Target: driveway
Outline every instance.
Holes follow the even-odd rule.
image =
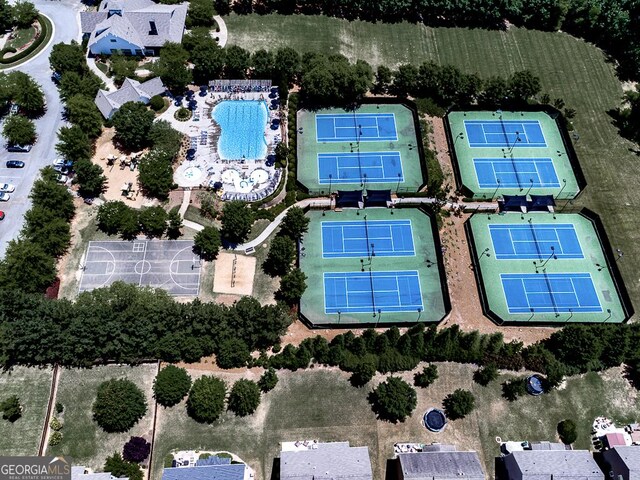
[[[35,121],[38,135],[38,140],[29,153],[8,153],[4,147],[6,141],[0,134],[0,183],[10,183],[17,186],[9,201],[0,203],[0,210],[5,211],[5,218],[0,224],[0,257],[4,257],[8,241],[17,237],[23,225],[24,215],[30,206],[29,193],[40,169],[49,164],[56,156],[54,148],[57,141],[57,132],[64,123],[62,119],[63,107],[59,98],[57,89],[51,80],[48,59],[52,46],[57,43],[63,42],[67,43],[79,37],[78,13],[82,7],[79,0],[35,0],[36,7],[51,19],[55,26],[53,41],[39,56],[16,69],[30,74],[41,86],[44,92],[48,108],[46,114]],[[4,164],[8,160],[23,160],[27,165],[22,169],[7,169]]]

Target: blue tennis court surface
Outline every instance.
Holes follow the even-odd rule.
[[[491,224],[489,227],[496,259],[547,259],[552,253],[559,259],[580,259],[584,258],[582,250],[573,224],[530,224],[526,225],[516,224]]]
[[[543,187],[548,188],[561,186],[551,158],[473,158],[477,178],[480,188],[527,188],[531,187],[538,188]]]
[[[373,221],[338,221],[322,222],[322,238],[323,258],[340,258],[376,256],[381,257],[415,256],[411,220],[375,220]]]
[[[376,141],[394,141],[398,140],[396,128],[395,117],[393,113],[358,113],[354,114],[316,114],[317,142],[353,142]]]
[[[546,147],[547,145],[539,121],[535,120],[525,120],[521,121],[507,120],[465,120],[464,123],[468,141],[470,147],[476,148],[481,147],[515,148],[522,147]]]
[[[349,272],[324,273],[325,314],[346,313],[369,313],[409,311],[415,312],[424,310],[418,272],[412,271],[360,272]]]
[[[360,183],[364,181],[371,183],[400,182],[404,181],[400,152],[368,152],[364,153],[318,153],[319,184],[338,183]]]
[[[601,312],[602,310],[590,273],[555,273],[549,274],[543,273],[533,274],[501,274],[501,279],[508,307],[509,313],[524,313],[531,314],[540,313]]]

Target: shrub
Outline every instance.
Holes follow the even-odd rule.
[[[225,382],[217,378],[210,376],[204,376],[195,380],[191,388],[187,402],[187,413],[195,420],[202,423],[212,423],[219,418],[223,411],[226,392],[226,386]]]
[[[122,456],[124,460],[138,463],[144,461],[149,456],[151,448],[151,444],[142,437],[137,437],[133,436],[124,446]]]
[[[508,380],[502,383],[502,387],[503,397],[509,401],[513,401],[517,400],[517,398],[526,394],[526,384],[524,378],[519,377],[514,379]]]
[[[55,409],[56,413],[60,414],[64,411],[64,407],[62,403],[60,402],[56,402],[55,407]]]
[[[19,400],[17,396],[13,395],[5,399],[0,405],[0,409],[3,413],[2,417],[7,421],[14,422],[20,418],[22,414],[22,407]]]
[[[438,370],[436,365],[431,364],[423,368],[421,372],[416,373],[414,376],[414,385],[420,387],[425,388],[431,385],[438,377]]]
[[[475,372],[473,377],[475,382],[483,386],[487,386],[491,382],[498,378],[498,371],[497,367],[494,363],[490,363],[479,369]]]
[[[191,378],[185,369],[170,365],[161,370],[156,377],[153,387],[154,395],[158,403],[166,407],[170,407],[180,402],[188,393],[192,383]]]
[[[404,421],[412,413],[416,406],[417,402],[417,398],[416,391],[407,383],[398,377],[389,377],[386,381],[380,384],[369,394],[369,400],[375,413],[381,418],[395,423]]]
[[[243,340],[236,338],[232,338],[224,341],[220,346],[216,355],[216,361],[219,366],[224,369],[237,368],[245,366],[250,357],[250,352],[248,347]]]
[[[96,401],[93,405],[93,416],[98,425],[108,432],[124,432],[128,430],[132,427],[145,415],[147,408],[146,400],[142,391],[132,382],[126,379],[112,379],[102,383],[98,388]]]
[[[377,368],[375,356],[368,355],[355,365],[353,369],[352,374],[349,380],[352,385],[356,387],[361,387],[367,384],[376,375]]]
[[[475,398],[471,392],[463,389],[458,389],[444,398],[443,404],[447,415],[451,420],[454,420],[463,418],[474,410],[475,406]]]
[[[143,475],[140,466],[136,463],[124,460],[120,454],[116,452],[110,457],[108,457],[103,468],[103,471],[112,473],[113,477],[119,478],[126,477],[130,480],[143,480]]]
[[[163,98],[159,95],[154,95],[150,100],[150,101],[149,105],[151,109],[157,112],[164,108],[165,103]]]
[[[187,121],[191,116],[191,111],[186,108],[182,107],[175,112],[174,117],[176,119],[180,121]]]
[[[51,446],[55,446],[60,444],[62,440],[63,436],[63,434],[59,431],[55,431],[50,435],[48,444]]]
[[[271,368],[265,371],[259,380],[258,385],[263,392],[267,392],[273,389],[277,385],[278,379],[275,369]]]
[[[251,414],[256,410],[260,403],[260,389],[257,383],[246,379],[241,379],[234,384],[231,390],[228,401],[228,409],[232,411],[238,416],[246,416]]]
[[[55,431],[59,431],[63,428],[63,424],[61,423],[57,417],[53,417],[49,425],[51,429]]]
[[[575,442],[577,438],[576,425],[573,421],[569,419],[565,419],[558,423],[557,430],[561,440],[564,444],[569,445]]]

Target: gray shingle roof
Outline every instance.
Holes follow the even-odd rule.
[[[604,475],[593,458],[592,454],[585,450],[562,451],[544,450],[528,450],[524,451],[516,451],[504,457],[505,466],[509,472],[509,478],[521,478],[525,480],[564,480],[604,480]]]
[[[630,479],[640,479],[640,446],[616,446],[610,451],[605,453],[605,455],[613,453],[618,455],[620,459],[630,471]]]
[[[125,103],[132,101],[140,101],[147,104],[152,96],[164,93],[165,88],[160,78],[156,77],[143,83],[127,78],[124,81],[122,86],[117,90],[113,92],[108,92],[103,90],[99,90],[94,101],[96,105],[105,118],[110,118],[114,111]]]
[[[162,480],[244,480],[245,464],[232,464],[230,465],[214,465],[186,467],[165,468],[163,471]]]
[[[485,476],[477,452],[437,451],[431,451],[429,452],[423,452],[400,454],[398,456],[404,479],[421,480],[449,480],[454,479],[458,480],[463,477],[467,480],[485,480]]]
[[[110,474],[112,473],[107,472],[91,473],[85,473],[87,470],[85,466],[72,466],[71,471],[71,480],[113,480],[117,478]],[[123,480],[128,480],[127,478]]]
[[[566,450],[565,444],[561,443],[552,442],[544,441],[539,442],[531,443],[531,450]]]
[[[338,442],[334,443],[319,443],[317,449],[298,451],[281,451],[280,474],[280,480],[337,480],[341,479],[356,480],[372,480],[372,470],[367,447],[350,447],[348,442]]]

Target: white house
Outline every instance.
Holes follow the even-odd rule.
[[[153,96],[164,94],[166,90],[160,78],[156,77],[143,83],[127,78],[124,81],[120,89],[114,92],[110,92],[103,90],[99,90],[94,101],[96,105],[104,117],[108,120],[124,103],[131,102],[141,102],[147,105]]]
[[[118,53],[126,55],[153,56],[158,54],[161,47],[167,41],[180,43],[184,32],[188,3],[172,5],[157,4],[151,0],[103,0],[97,12],[81,12],[81,26],[84,37],[88,37],[88,48],[93,55],[109,55]]]

